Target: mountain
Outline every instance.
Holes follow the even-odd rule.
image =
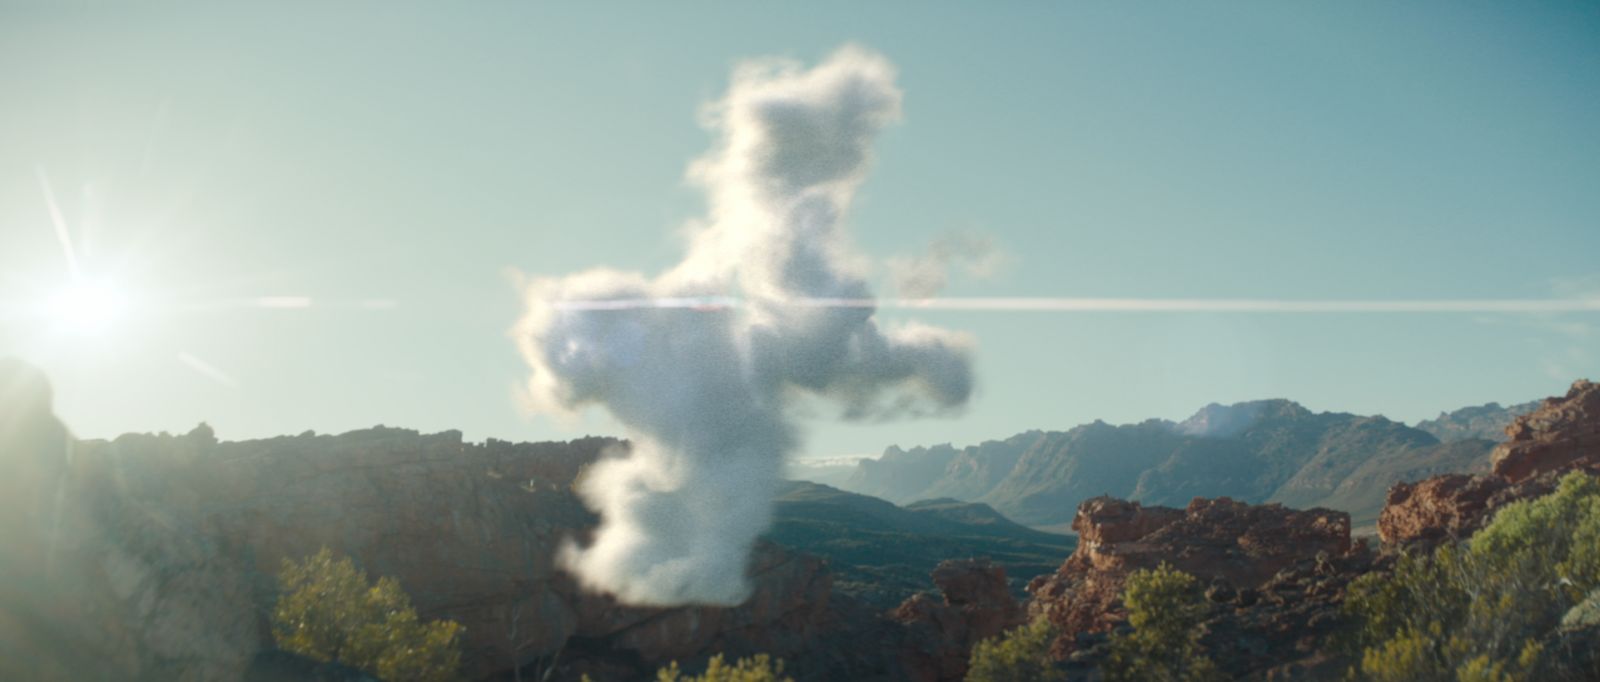
[[[867,459],[860,461],[846,483],[846,488],[860,493],[896,501],[909,501],[931,497],[924,493],[944,476],[946,470],[958,453],[949,443],[929,447],[916,447],[908,451],[890,445],[877,460]]]
[[[1506,407],[1494,402],[1479,406],[1467,407],[1449,412],[1441,412],[1437,419],[1420,421],[1415,427],[1433,435],[1444,443],[1460,440],[1479,439],[1501,442],[1506,440],[1505,430],[1515,418],[1531,413],[1540,406],[1540,401],[1531,401]]]
[[[944,473],[922,493],[924,498],[953,498],[959,500],[975,498],[992,489],[1014,469],[1021,456],[1028,448],[1040,441],[1044,434],[1039,431],[1028,431],[1003,441],[987,441],[974,447],[961,449],[947,464]]]
[[[1075,547],[1074,538],[1035,530],[1011,521],[987,505],[948,499],[924,500],[902,507],[877,498],[803,481],[789,481],[784,484],[775,503],[775,521],[766,538],[780,545],[828,559],[835,576],[835,589],[885,609],[928,587],[928,576],[941,561],[954,558],[987,557],[1005,569],[1013,593],[1019,596],[1030,579],[1053,571]]]
[[[1426,431],[1378,416],[1312,412],[1292,401],[1278,399],[1205,406],[1181,423],[1155,419],[1135,424],[1113,425],[1098,421],[1065,431],[1031,431],[957,450],[947,445],[905,450],[892,446],[881,459],[861,461],[847,488],[899,502],[940,496],[988,504],[1005,516],[1028,525],[1047,527],[1067,523],[1082,500],[1107,494],[1153,504],[1182,506],[1195,497],[1228,497],[1249,502],[1279,502],[1296,507],[1327,506],[1349,512],[1359,525],[1374,521],[1390,484],[1445,472],[1481,470],[1492,440],[1462,437],[1447,443]]]

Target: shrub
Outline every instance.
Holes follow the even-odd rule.
[[[782,659],[774,661],[767,654],[759,654],[750,659],[742,658],[732,665],[724,663],[723,656],[719,654],[710,658],[706,672],[699,676],[684,676],[675,660],[657,673],[657,682],[794,682],[792,677],[783,676],[784,665]]]
[[[279,648],[322,661],[336,661],[364,670],[390,682],[442,682],[456,679],[460,656],[457,642],[462,626],[450,620],[422,622],[396,580],[386,576],[371,585],[348,557],[338,558],[326,548],[298,563],[285,560],[279,577],[283,592],[273,612],[272,633]]]
[[[1361,679],[1383,681],[1496,682],[1559,678],[1562,674],[1543,646],[1566,612],[1600,584],[1600,479],[1577,472],[1563,478],[1557,490],[1549,495],[1508,505],[1466,543],[1441,546],[1432,555],[1402,555],[1390,575],[1370,574],[1352,582],[1344,607],[1355,626],[1348,639],[1359,653]]]
[[[1029,624],[1018,627],[1000,635],[983,640],[975,646],[970,659],[966,682],[1059,682],[1067,677],[1056,667],[1050,654],[1050,645],[1058,633],[1046,618],[1040,617]]]
[[[1105,678],[1111,682],[1139,682],[1153,680],[1176,682],[1198,682],[1224,679],[1213,663],[1205,654],[1199,640],[1203,633],[1202,625],[1208,609],[1194,577],[1163,564],[1155,570],[1139,570],[1128,576],[1123,597],[1133,629],[1130,633],[1113,635]]]

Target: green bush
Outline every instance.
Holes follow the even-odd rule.
[[[767,654],[760,654],[748,659],[742,658],[732,665],[726,664],[720,653],[709,660],[707,670],[701,676],[685,676],[681,671],[676,660],[656,673],[658,682],[793,682],[793,678],[783,675],[784,665],[782,659],[774,661]]]
[[[1046,618],[1040,617],[1029,624],[1018,627],[1000,635],[983,640],[975,646],[970,659],[966,682],[1058,682],[1066,679],[1065,675],[1056,667],[1050,654],[1050,646],[1058,633]]]
[[[298,563],[285,560],[279,578],[283,592],[273,612],[272,633],[279,648],[322,661],[337,661],[375,674],[388,682],[445,682],[457,679],[460,655],[457,642],[462,626],[452,621],[420,621],[408,597],[393,578],[385,577],[371,585],[349,558],[337,558],[326,548]]]
[[[1508,505],[1465,544],[1441,546],[1432,555],[1400,557],[1391,575],[1369,574],[1353,582],[1344,605],[1355,626],[1348,639],[1359,653],[1359,678],[1379,681],[1504,682],[1561,678],[1543,644],[1571,607],[1600,585],[1600,479],[1575,472],[1564,477],[1553,494]]]
[[[1130,633],[1113,635],[1105,672],[1108,682],[1205,682],[1224,678],[1201,648],[1202,625],[1208,609],[1195,578],[1164,564],[1154,570],[1139,570],[1128,576],[1123,597],[1133,629]]]

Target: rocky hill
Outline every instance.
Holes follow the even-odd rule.
[[[1212,403],[1181,423],[1158,420],[1115,426],[1099,421],[1066,431],[1032,431],[958,450],[947,445],[907,450],[891,447],[881,459],[862,461],[846,487],[901,503],[935,496],[987,503],[1010,518],[1029,525],[1050,526],[1070,522],[1079,502],[1105,494],[1153,504],[1182,505],[1195,496],[1224,496],[1248,502],[1276,501],[1295,507],[1325,506],[1350,512],[1358,524],[1374,521],[1390,484],[1445,472],[1482,470],[1493,443],[1479,438],[1444,443],[1429,433],[1388,419],[1339,413],[1314,413],[1289,400],[1266,400],[1225,406]]]
[[[1532,412],[1541,404],[1538,400],[1507,406],[1492,402],[1479,406],[1466,407],[1450,412],[1441,412],[1437,418],[1418,422],[1416,428],[1428,432],[1443,442],[1479,439],[1499,442],[1506,439],[1505,429],[1510,426],[1514,419]]]

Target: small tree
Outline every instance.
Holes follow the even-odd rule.
[[[1056,667],[1050,653],[1050,645],[1058,633],[1047,619],[1041,616],[1030,623],[1013,629],[1000,635],[983,640],[975,646],[970,661],[966,682],[1059,682],[1066,679],[1065,674]]]
[[[774,661],[766,654],[760,654],[748,659],[742,658],[730,666],[724,662],[723,655],[714,655],[709,661],[707,669],[701,676],[685,676],[681,671],[676,660],[657,672],[657,682],[794,682],[792,678],[783,675],[784,665],[782,659]]]
[[[456,680],[460,656],[457,642],[462,626],[450,620],[421,622],[408,598],[394,578],[384,577],[371,585],[348,557],[338,558],[326,548],[298,563],[285,560],[279,578],[283,592],[273,612],[272,631],[279,648],[322,661],[337,661],[372,673],[390,682],[443,682]]]
[[[1112,636],[1105,678],[1111,682],[1141,682],[1152,681],[1175,682],[1207,682],[1224,678],[1199,644],[1207,608],[1194,577],[1163,564],[1156,569],[1135,571],[1127,578],[1123,599],[1128,611],[1132,632]]]

